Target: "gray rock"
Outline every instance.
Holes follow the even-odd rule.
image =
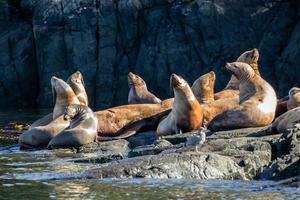
[[[169,96],[169,77],[171,73],[179,73],[191,83],[202,74],[213,69],[217,74],[218,80],[216,84],[217,91],[224,87],[230,76],[223,66],[227,62],[235,60],[243,51],[256,47],[261,51],[260,61],[262,76],[267,79],[278,92],[279,96],[284,96],[292,86],[299,84],[299,35],[300,27],[299,18],[300,2],[296,1],[272,0],[247,0],[243,1],[209,0],[205,1],[155,0],[120,0],[116,1],[106,0],[88,0],[34,1],[28,0],[16,1],[2,0],[0,8],[0,71],[2,75],[0,79],[0,94],[4,97],[0,101],[0,108],[14,107],[52,107],[52,100],[50,86],[50,77],[55,75],[65,79],[76,70],[80,70],[84,76],[91,107],[97,109],[126,103],[128,90],[126,74],[131,71],[140,75],[148,83],[149,89],[163,99]]]
[[[174,153],[154,156],[143,156],[119,161],[115,161],[108,164],[105,164],[99,168],[86,172],[86,178],[107,178],[116,177],[120,178],[129,177],[154,178],[182,178],[205,179],[245,179],[245,175],[242,168],[235,163],[234,161],[227,157],[210,153],[201,154],[197,153],[185,152],[187,153],[178,154]]]

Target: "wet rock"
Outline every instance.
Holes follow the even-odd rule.
[[[270,126],[264,126],[266,127],[248,128],[238,129],[232,130],[215,132],[215,133],[208,135],[208,138],[213,139],[228,139],[238,137],[260,137],[265,136],[273,134],[272,133]]]
[[[130,143],[130,147],[133,148],[138,147],[136,146],[141,146],[153,144],[156,140],[156,132],[154,131],[148,131],[146,132],[141,132],[126,139]]]
[[[107,178],[116,177],[120,178],[129,177],[152,178],[181,178],[204,179],[245,179],[245,175],[242,168],[229,158],[221,155],[209,153],[200,153],[185,152],[187,153],[178,154],[174,153],[161,155],[152,156],[152,155],[126,159],[127,160],[116,161],[87,172],[87,178]]]
[[[110,154],[106,155],[101,155],[97,157],[93,157],[85,159],[79,159],[72,162],[79,163],[84,163],[99,164],[108,163],[113,161],[120,160],[124,158],[124,156],[120,154]]]
[[[296,129],[292,130],[287,130],[283,133],[282,137],[278,139],[277,150],[276,148],[277,157],[263,170],[261,174],[259,174],[259,178],[265,179],[280,180],[296,177],[300,176],[300,130]]]

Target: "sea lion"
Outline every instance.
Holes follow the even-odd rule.
[[[231,98],[224,98],[216,100],[214,100],[214,88],[216,77],[214,72],[210,72],[208,73],[203,75],[197,79],[194,83],[192,87],[192,90],[195,95],[195,96],[201,105],[203,110],[204,124],[205,125],[209,122],[217,115],[227,110],[232,109],[238,106],[239,104],[239,100],[238,95],[236,98],[235,96]]]
[[[80,71],[77,71],[71,75],[68,79],[67,82],[73,90],[79,101],[81,105],[89,106],[88,105],[88,97],[85,88],[85,84],[83,78],[83,77]]]
[[[68,78],[67,82],[73,90],[76,96],[80,102],[80,104],[88,106],[88,98],[84,87],[84,83],[82,74],[78,71],[74,73]],[[50,123],[53,119],[53,113],[54,112],[50,113],[40,119],[39,119],[32,124],[31,125],[29,129],[31,129],[38,126],[44,126]],[[66,100],[70,101],[66,104],[70,105],[73,100],[72,98]],[[60,98],[61,96],[62,95],[58,96],[55,98]],[[59,104],[60,103],[56,102],[55,105]],[[62,105],[62,109],[64,109],[63,107]]]
[[[63,116],[60,116],[48,124],[44,126],[38,126],[28,130],[22,133],[19,138],[19,143],[21,147],[28,148],[37,148],[46,147],[51,139],[69,126],[70,122],[68,121],[63,120]]]
[[[96,141],[97,134],[98,120],[93,111],[88,107],[84,105],[73,104],[66,107],[64,113],[64,120],[70,121],[70,126],[57,135],[49,142],[48,147],[52,148],[55,147],[76,147],[88,144]]]
[[[52,138],[59,133],[69,125],[69,123],[63,120],[62,115],[64,111],[65,106],[72,104],[81,104],[70,86],[62,80],[54,76],[51,78],[51,84],[53,88],[53,93],[56,98],[56,101],[53,113],[53,121],[52,121],[46,125],[42,126],[37,126],[33,127],[21,134],[19,138],[19,142],[21,146],[28,147],[45,147]],[[50,113],[45,117],[50,116]]]
[[[53,119],[55,119],[63,114],[64,112],[65,107],[72,104],[80,104],[80,102],[75,94],[73,90],[66,82],[61,79],[58,78],[54,76],[51,79],[51,83],[55,100],[55,105],[53,111]]]
[[[226,68],[233,73],[240,82],[239,87],[240,92],[239,99],[239,106],[234,109],[226,111],[216,116],[208,125],[210,130],[217,131],[221,130],[241,128],[252,127],[256,127],[263,126],[271,124],[274,118],[276,109],[277,99],[275,92],[271,85],[258,75],[257,75],[253,69],[249,64],[240,62],[235,62],[233,63],[227,63]]]
[[[213,71],[209,71],[211,72],[205,74],[201,76],[196,80],[194,82],[191,88],[191,89],[199,103],[204,104],[210,103],[214,101],[214,88],[216,76],[214,72]]]
[[[294,87],[290,89],[289,94],[289,98],[287,102],[287,109],[290,110],[292,109],[300,106],[300,88],[296,87]]]
[[[98,140],[107,140],[117,138],[126,138],[136,133],[143,128],[148,126],[151,128],[156,127],[160,119],[168,114],[171,110],[173,102],[172,100],[165,100],[158,104],[134,104],[126,105],[115,107],[100,111],[95,112],[95,114],[98,119]]]
[[[145,82],[142,78],[137,75],[132,73],[133,72],[129,72],[128,75],[128,82],[130,89],[128,97],[128,103],[130,104],[134,104],[152,103],[154,104],[159,103],[162,101],[149,91],[148,92],[147,86]]]
[[[296,107],[288,111],[277,118],[276,119],[273,123],[272,126],[272,130],[276,133],[282,133],[285,129],[289,129],[297,127],[298,128],[300,128],[300,107]]]
[[[239,85],[240,81],[234,76],[236,75],[232,75],[230,80],[225,88],[221,91],[215,94],[215,99],[217,100],[223,98],[228,98],[237,97],[239,94]],[[259,52],[255,47],[253,50],[247,51],[242,54],[237,58],[236,62],[244,62],[250,65],[254,70],[256,74],[260,76],[259,68],[257,62],[259,58]]]
[[[184,132],[192,131],[197,129],[201,127],[203,123],[203,112],[201,107],[198,101],[195,97],[188,83],[181,77],[175,74],[172,74],[170,80],[174,93],[174,103],[171,111],[166,118],[162,120],[159,124],[157,128],[157,135],[160,136],[172,134],[178,134]]]

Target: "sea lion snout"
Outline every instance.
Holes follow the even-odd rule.
[[[172,81],[170,81],[173,88],[179,87],[179,86],[183,85],[184,81],[182,77],[177,75],[176,75],[174,72],[171,76],[170,80]]]
[[[51,79],[51,85],[54,86],[55,86],[57,82],[57,81],[60,79],[55,76],[52,76]]]
[[[294,87],[290,89],[289,94],[291,96],[300,92],[300,88],[296,87]]]

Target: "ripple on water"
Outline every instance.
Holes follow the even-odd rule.
[[[86,180],[81,177],[85,170],[96,167],[92,164],[76,163],[72,162],[79,156],[70,153],[60,154],[55,154],[55,152],[46,150],[40,151],[23,151],[17,150],[4,153],[0,153],[0,199],[23,199],[27,197],[31,199],[122,199],[126,200],[143,199],[179,199],[187,200],[194,199],[270,199],[274,200],[279,199],[300,199],[300,189],[280,186],[271,186],[275,183],[268,181],[243,181],[235,180],[231,181],[215,180],[208,180],[204,181],[196,180],[164,180],[142,179],[114,179]],[[83,157],[88,155],[82,154]]]

